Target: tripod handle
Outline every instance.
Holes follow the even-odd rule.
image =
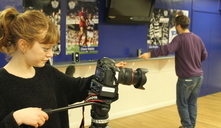
[[[48,114],[48,115],[53,113],[52,109],[50,108],[46,109],[43,109],[44,112]]]
[[[59,108],[55,109],[47,108],[48,109],[44,109],[42,110],[48,114],[52,114],[53,112],[57,112],[64,111],[70,109],[84,106],[96,104],[97,105],[102,105],[102,103],[92,102],[85,102],[87,103],[83,103],[70,105],[66,107]]]

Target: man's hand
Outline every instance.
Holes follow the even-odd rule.
[[[151,53],[149,52],[147,52],[143,54],[138,57],[144,59],[146,60],[150,58],[151,58]]]

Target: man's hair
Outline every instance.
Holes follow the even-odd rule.
[[[189,27],[190,21],[190,19],[186,16],[184,15],[180,15],[175,18],[175,23],[176,25],[180,25],[182,29],[187,29]]]

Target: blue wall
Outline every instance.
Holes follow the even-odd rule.
[[[194,0],[193,3],[193,8],[192,13],[193,11],[192,22],[192,31],[200,36],[203,40],[205,44],[209,54],[209,58],[203,63],[204,75],[205,79],[202,87],[201,94],[201,95],[212,94],[210,93],[220,92],[221,90],[221,86],[220,81],[221,83],[221,76],[220,78],[221,72],[221,67],[220,69],[221,61],[221,33],[220,34],[221,26],[221,14],[219,11],[219,5],[220,1],[218,0]]]
[[[219,0],[156,0],[155,7],[165,9],[176,9],[189,10],[189,16],[191,19],[192,23],[190,27],[190,30],[200,36],[204,42],[209,54],[208,58],[203,64],[204,76],[204,80],[200,94],[201,96],[221,91],[221,55],[221,23],[221,15],[219,11],[220,7],[220,3]],[[147,35],[147,25],[125,25],[109,24],[104,21],[105,13],[105,0],[98,0],[99,4],[99,53],[92,55],[86,54],[81,56],[82,60],[99,59],[105,56],[112,58],[119,58],[136,57],[136,49],[141,49],[145,52],[147,48],[146,43]],[[61,56],[54,57],[54,61],[70,61],[72,56],[66,56],[64,52],[65,52],[65,47],[63,44]],[[13,0],[17,2],[13,2],[7,3],[7,0],[0,0],[0,8],[2,11],[2,6],[10,4],[12,5],[16,5],[16,8],[21,8],[20,4],[22,0]],[[5,62],[6,63],[4,54],[0,54],[0,67],[4,66]],[[61,35],[61,42],[64,43],[65,41],[65,33],[63,32]],[[61,22],[61,26],[65,26],[65,17]],[[66,4],[61,5],[62,10],[66,10]],[[62,0],[62,3],[66,3],[67,0]],[[65,11],[62,11],[62,15],[65,15]],[[65,31],[65,27],[62,27],[62,31]]]

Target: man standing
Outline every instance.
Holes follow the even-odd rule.
[[[175,52],[175,65],[176,75],[178,76],[177,87],[177,92],[176,96],[177,98],[177,102],[176,102],[181,121],[182,126],[178,127],[181,128],[194,128],[196,124],[197,110],[197,100],[200,89],[202,84],[203,78],[203,72],[201,63],[208,57],[207,52],[203,42],[202,41],[200,37],[191,32],[188,28],[190,23],[190,19],[186,16],[184,15],[180,15],[175,18],[175,27],[178,34],[172,41],[172,42],[159,48],[152,51],[153,52],[148,52],[141,55],[139,57],[143,59],[148,59],[153,57],[164,56],[168,55],[173,52]]]

